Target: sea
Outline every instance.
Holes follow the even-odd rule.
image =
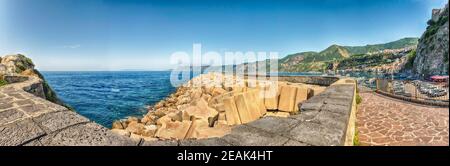
[[[105,127],[110,128],[114,120],[123,119],[129,116],[136,116],[140,117],[147,113],[147,106],[152,105],[168,96],[177,89],[170,84],[170,71],[120,71],[68,72],[44,71],[42,73],[49,84],[63,102],[74,108],[80,114]]]

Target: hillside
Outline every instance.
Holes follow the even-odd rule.
[[[383,44],[379,44],[362,46],[345,46],[333,45],[320,52],[304,52],[300,53],[292,54],[280,59],[280,71],[293,72],[318,71],[325,70],[331,68],[330,64],[344,59],[352,57],[354,55],[359,55],[363,54],[379,52],[385,50],[403,49],[401,48],[416,46],[418,42],[418,38],[404,38],[399,40]]]
[[[397,49],[411,46],[419,44],[418,43],[418,38],[404,38],[399,40],[383,44],[379,44],[362,46],[346,46],[345,48],[352,54],[364,54],[370,52],[374,52],[383,50],[388,49]]]
[[[355,68],[374,67],[381,65],[385,66],[395,62],[396,61],[401,61],[402,66],[406,65],[402,63],[411,63],[407,66],[412,67],[412,63],[407,61],[415,56],[403,57],[411,54],[409,53],[417,48],[418,38],[404,38],[399,40],[383,44],[379,44],[362,46],[346,46],[332,45],[322,51],[318,52],[311,51],[292,54],[278,60],[278,72],[321,72],[329,70],[343,70]],[[251,63],[248,63],[236,65],[233,68],[237,71],[243,71],[248,72],[248,68],[254,70],[257,66],[255,62]],[[211,66],[207,71],[221,71],[223,67],[217,66]],[[269,69],[269,67],[277,64],[270,64],[266,60],[266,68]],[[357,63],[361,61],[361,65]]]

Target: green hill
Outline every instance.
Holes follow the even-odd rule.
[[[292,54],[280,59],[280,71],[293,72],[317,71],[321,71],[325,69],[329,68],[329,63],[325,62],[332,62],[342,60],[350,57],[354,55],[366,54],[366,53],[379,51],[387,49],[398,49],[407,47],[412,46],[416,46],[418,42],[418,38],[404,38],[399,40],[383,44],[379,44],[362,46],[346,46],[332,45],[324,50],[320,52],[304,52],[300,53]]]
[[[346,46],[345,48],[354,55],[355,54],[365,54],[365,53],[378,51],[386,49],[395,49],[402,48],[410,46],[417,45],[418,43],[418,38],[404,38],[399,40],[383,44],[379,44],[362,46]]]

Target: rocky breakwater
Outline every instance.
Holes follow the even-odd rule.
[[[299,106],[305,101],[317,94],[323,91],[326,87],[315,85],[278,81],[250,79],[231,75],[226,75],[218,73],[209,73],[198,76],[181,86],[177,88],[176,92],[165,99],[150,107],[148,113],[141,118],[132,117],[122,120],[115,121],[112,125],[112,131],[118,134],[128,136],[134,139],[142,139],[147,141],[168,140],[199,139],[217,137],[221,137],[230,133],[232,127],[236,125],[245,124],[259,119],[266,116],[270,116],[287,117],[291,115],[298,114]]]

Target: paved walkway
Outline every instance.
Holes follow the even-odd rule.
[[[449,109],[421,105],[395,99],[371,92],[361,92],[362,102],[359,106],[357,114],[357,129],[359,133],[359,137],[360,145],[388,145],[395,146],[440,145],[449,146],[449,135],[448,131],[449,127]]]

